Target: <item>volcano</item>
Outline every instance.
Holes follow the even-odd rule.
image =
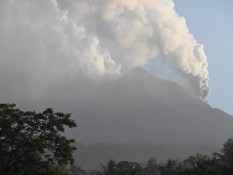
[[[92,142],[117,143],[122,142],[148,142],[152,143],[169,142],[172,140],[175,144],[180,141],[189,143],[191,141],[196,143],[200,139],[205,141],[210,140],[220,142],[233,135],[233,117],[218,109],[213,108],[205,102],[194,96],[192,92],[175,83],[169,81],[163,80],[148,73],[144,69],[137,68],[115,81],[104,85],[98,89],[98,95],[93,95],[90,100],[83,104],[81,108],[77,110],[79,129],[78,136],[80,141],[89,143]]]
[[[110,82],[98,88],[98,93],[94,92],[90,99],[77,108],[75,114],[77,117],[78,129],[76,136],[78,141],[87,144],[101,143],[110,145],[119,144],[128,144],[134,145],[138,143],[145,143],[157,145],[183,150],[190,156],[189,150],[193,150],[203,152],[202,148],[213,147],[217,151],[227,138],[233,136],[233,117],[224,112],[219,109],[212,108],[210,105],[194,95],[191,91],[173,82],[167,81],[150,74],[143,69],[137,68],[114,81]],[[82,150],[80,150],[80,160],[82,159]],[[107,158],[115,158],[113,153],[112,156]],[[84,158],[89,156],[83,155]],[[119,157],[119,154],[115,154]]]

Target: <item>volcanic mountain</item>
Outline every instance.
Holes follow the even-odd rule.
[[[146,143],[174,148],[178,148],[186,151],[187,155],[190,155],[188,150],[193,150],[203,152],[200,148],[209,147],[216,148],[216,152],[227,138],[233,136],[233,117],[227,114],[219,109],[215,109],[195,96],[192,92],[173,82],[167,81],[150,74],[143,69],[137,68],[118,79],[110,83],[106,83],[98,89],[98,93],[88,94],[92,97],[76,109],[75,115],[77,115],[78,129],[76,136],[78,141],[87,144],[99,143],[106,144],[129,144]],[[81,148],[79,158],[82,159],[82,150]],[[114,154],[110,154],[112,156],[107,158],[114,158]],[[120,156],[116,153],[119,158],[125,158]],[[83,157],[89,157],[84,154]]]
[[[193,95],[192,92],[175,83],[169,81],[163,80],[148,73],[142,69],[137,68],[126,74],[116,81],[106,84],[99,89],[98,95],[93,95],[77,112],[79,127],[78,137],[80,141],[89,143],[92,142],[117,143],[122,142],[139,142],[162,143],[167,142],[180,143],[180,141],[190,143],[190,142],[211,141],[222,142],[228,137],[233,136],[233,117],[218,109],[214,109],[209,105]]]

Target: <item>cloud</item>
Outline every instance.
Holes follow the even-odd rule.
[[[178,15],[175,11],[173,1],[169,0],[154,1],[150,0],[72,0],[68,1],[58,0],[43,0],[39,1],[31,0],[26,0],[22,2],[7,0],[0,1],[0,76],[0,96],[4,99],[12,98],[17,99],[25,97],[36,98],[49,95],[53,92],[57,96],[64,96],[63,91],[72,90],[71,94],[81,93],[81,89],[85,89],[90,88],[89,80],[95,82],[104,77],[108,77],[117,76],[136,67],[144,66],[151,59],[161,59],[184,78],[189,87],[198,95],[204,99],[208,93],[208,65],[203,45],[197,43],[193,36],[189,31],[184,18]]]
[[[39,94],[48,89],[58,87],[68,83],[78,82],[83,79],[94,79],[99,76],[107,74],[120,74],[120,66],[113,61],[106,48],[101,47],[98,37],[88,33],[85,28],[80,24],[75,23],[72,19],[67,17],[67,11],[60,11],[54,2],[57,1],[47,1],[24,1],[23,3],[14,1],[1,1],[1,11],[3,10],[0,21],[0,51],[1,55],[0,64],[0,74],[1,96],[14,96],[14,98]]]
[[[185,21],[184,17],[178,15],[175,10],[175,6],[172,0],[163,0],[159,1],[145,0],[112,0],[90,1],[92,0],[66,1],[58,0],[60,8],[68,10],[71,18],[78,23],[83,24],[88,31],[99,38],[101,44],[109,50],[114,60],[122,66],[122,71],[126,71],[136,67],[145,65],[149,59],[155,59],[160,58],[183,77],[190,88],[203,99],[207,96],[209,87],[208,82],[208,65],[203,45],[198,43],[190,32]]]

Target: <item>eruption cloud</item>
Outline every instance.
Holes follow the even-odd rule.
[[[0,63],[0,81],[2,88],[8,89],[2,84],[9,85],[9,82],[22,80],[24,83],[19,87],[27,93],[36,87],[41,90],[52,83],[58,85],[73,81],[79,82],[84,77],[95,79],[102,76],[117,76],[136,67],[144,66],[151,59],[160,59],[183,77],[186,83],[194,93],[204,100],[208,94],[209,87],[208,80],[208,69],[207,58],[204,51],[204,46],[198,43],[190,32],[185,21],[184,17],[178,15],[175,10],[175,6],[173,0],[160,0],[156,1],[150,0],[74,0],[67,1],[61,0],[43,0],[39,1],[33,0],[26,0],[22,2],[7,0],[0,1],[0,50],[1,54]],[[8,75],[7,79],[4,77]]]

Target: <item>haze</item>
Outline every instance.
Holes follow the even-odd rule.
[[[188,150],[197,149],[206,146],[212,146],[217,149],[225,139],[231,136],[233,120],[229,115],[218,109],[213,109],[207,102],[209,87],[209,75],[207,57],[204,50],[204,45],[198,42],[188,28],[185,18],[176,13],[174,1],[170,0],[155,1],[151,0],[72,0],[68,1],[56,0],[26,0],[22,2],[2,0],[0,4],[0,93],[1,101],[15,103],[21,108],[39,111],[48,107],[53,107],[57,111],[72,113],[78,125],[77,130],[69,131],[68,135],[76,138],[77,142],[88,144],[99,142],[107,144],[137,143],[149,143],[159,145],[166,145],[174,147],[180,144]],[[153,75],[147,67],[156,64],[158,75]],[[159,77],[167,79],[165,71],[172,71],[173,75],[169,77],[170,81],[164,80]]]

